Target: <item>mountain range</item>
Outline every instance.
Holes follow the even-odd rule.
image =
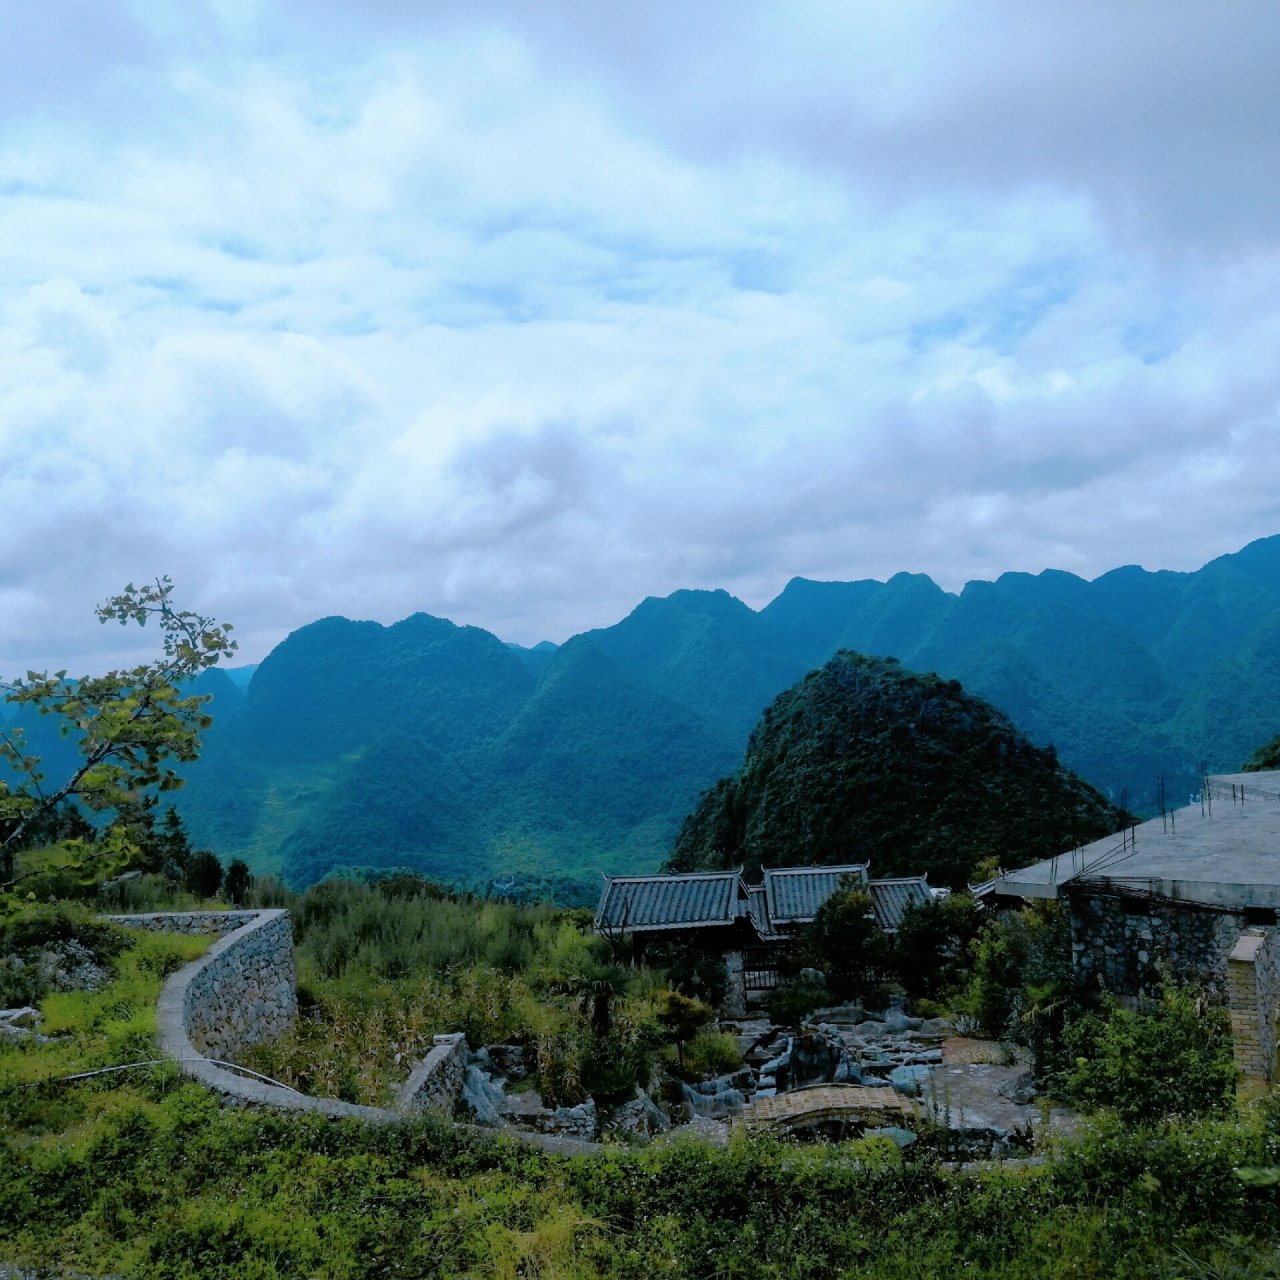
[[[521,649],[481,629],[418,613],[391,626],[328,617],[293,632],[251,672],[209,672],[200,679],[216,722],[177,802],[197,842],[303,885],[338,867],[406,867],[470,887],[501,876],[544,882],[569,897],[591,897],[597,872],[653,870],[670,854],[680,825],[706,789],[740,765],[753,727],[773,698],[841,650],[899,659],[904,668],[956,680],[1006,713],[1017,728],[1124,807],[1149,812],[1160,776],[1174,799],[1194,790],[1202,768],[1234,769],[1280,726],[1280,539],[1273,536],[1188,573],[1122,567],[1089,582],[1066,572],[1012,573],[949,594],[924,575],[900,574],[887,581],[819,582],[797,578],[758,612],[724,591],[685,591],[646,600],[619,623],[555,644]],[[55,758],[72,744],[43,740],[39,722],[30,726],[32,746]]]

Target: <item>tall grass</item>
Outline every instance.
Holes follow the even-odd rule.
[[[251,1049],[245,1064],[307,1092],[381,1105],[430,1047],[432,1035],[461,1030],[472,1046],[513,1042],[524,1045],[545,1099],[554,1105],[580,1102],[588,1091],[630,1097],[638,1080],[646,1079],[661,1034],[653,1018],[659,977],[648,970],[617,965],[603,942],[591,936],[589,913],[542,905],[524,905],[448,895],[422,882],[402,878],[376,885],[338,880],[318,884],[292,901],[303,1019],[283,1037]],[[609,992],[610,1026],[604,1033],[590,1024],[591,996],[602,990]]]

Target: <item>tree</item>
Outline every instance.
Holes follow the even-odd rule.
[[[184,887],[198,897],[206,898],[215,896],[223,883],[223,869],[221,863],[215,854],[205,849],[192,854],[186,866],[184,874]]]
[[[813,920],[805,929],[801,942],[801,953],[808,962],[825,973],[828,987],[843,998],[859,993],[866,987],[869,976],[883,965],[885,958],[884,936],[876,921],[871,897],[852,878],[846,877],[839,888],[819,908]]]
[[[936,998],[959,981],[966,969],[970,945],[981,928],[982,914],[969,894],[953,894],[943,899],[932,899],[922,904],[912,903],[905,910],[894,943],[892,963],[909,996]]]
[[[253,882],[253,878],[247,864],[241,858],[235,858],[227,868],[223,883],[223,888],[227,896],[234,905],[238,906],[242,904]]]
[[[691,1038],[714,1017],[714,1011],[708,1006],[699,1001],[672,990],[665,990],[658,993],[659,1007],[656,1017],[657,1022],[665,1030],[676,1045],[678,1063],[683,1068],[683,1049],[685,1042]]]
[[[28,672],[25,678],[0,684],[8,702],[34,707],[40,714],[59,716],[63,735],[76,734],[82,763],[63,782],[50,788],[39,757],[28,753],[20,729],[0,730],[0,759],[9,765],[12,777],[0,781],[0,821],[4,834],[0,847],[0,890],[14,884],[14,856],[34,826],[74,798],[97,813],[118,808],[146,789],[173,791],[183,783],[174,766],[197,759],[200,733],[212,723],[203,708],[209,697],[184,691],[187,683],[237,648],[229,625],[173,606],[171,579],[164,577],[139,588],[131,584],[96,609],[98,621],[159,625],[163,652],[150,662],[92,677],[68,679],[65,670],[53,674]]]

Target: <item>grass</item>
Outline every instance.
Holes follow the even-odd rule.
[[[1280,1103],[1264,1099],[1222,1119],[1136,1130],[1104,1117],[1079,1139],[1059,1144],[1042,1167],[955,1171],[876,1142],[805,1148],[762,1136],[739,1136],[723,1151],[696,1142],[575,1159],[550,1157],[507,1140],[484,1138],[431,1119],[386,1128],[228,1108],[168,1067],[55,1084],[53,1076],[153,1055],[154,1001],[167,973],[205,948],[207,939],[143,933],[115,961],[116,979],[107,990],[46,998],[46,1027],[67,1038],[45,1045],[5,1045],[0,1055],[0,1257],[28,1265],[154,1277],[334,1277],[474,1277],[645,1280],[821,1280],[975,1275],[1017,1280],[1045,1277],[1216,1277],[1257,1280],[1276,1277],[1280,1192],[1241,1184],[1235,1167],[1280,1162]]]

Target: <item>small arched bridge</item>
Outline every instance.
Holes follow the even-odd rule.
[[[820,1126],[839,1125],[850,1129],[908,1125],[915,1117],[915,1110],[911,1103],[893,1088],[847,1084],[826,1084],[812,1086],[755,1101],[744,1110],[741,1122],[749,1129],[772,1129],[781,1133]]]

